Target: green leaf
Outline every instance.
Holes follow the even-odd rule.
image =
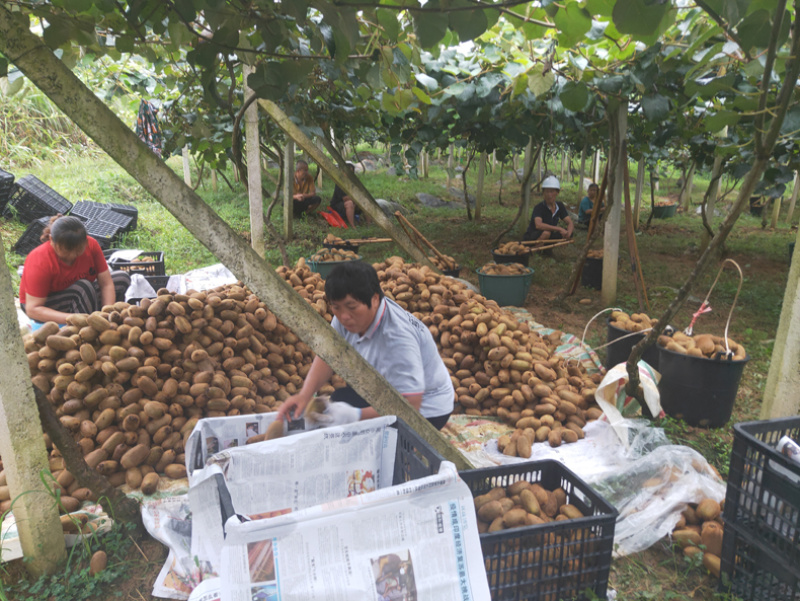
[[[551,70],[546,73],[543,73],[543,65],[537,65],[528,75],[528,80],[527,82],[528,88],[537,98],[550,90],[555,81],[555,77]]]
[[[613,94],[620,92],[624,83],[624,79],[623,76],[617,75],[605,77],[597,81],[596,85],[599,90],[606,93]]]
[[[759,10],[747,16],[739,25],[737,29],[742,45],[746,51],[754,47],[761,48],[766,48],[769,44],[771,32],[771,24],[770,13],[765,10]]]
[[[653,94],[642,97],[642,106],[646,119],[650,121],[662,121],[669,113],[669,109],[670,107],[668,98],[659,94]]]
[[[431,98],[421,89],[415,86],[411,91],[422,103],[427,104],[432,104]]]
[[[426,74],[422,73],[416,73],[415,76],[416,80],[421,84],[425,86],[428,90],[433,91],[437,90],[439,86],[438,81],[432,77]]]
[[[446,13],[428,12],[423,13],[416,13],[413,17],[415,30],[420,46],[424,48],[429,48],[435,45],[442,40],[448,30],[448,17]],[[438,7],[438,1],[432,0],[425,7]]]
[[[0,56],[0,77],[6,77],[8,73],[8,60],[4,57]]]
[[[131,36],[124,35],[116,38],[114,43],[116,48],[119,52],[126,53],[131,53],[135,50],[134,42],[134,38]]]
[[[193,22],[196,18],[196,12],[195,7],[191,0],[174,0],[173,5],[175,9],[181,17],[183,19],[187,22]]]
[[[614,0],[587,0],[586,4],[586,8],[591,14],[608,17],[612,16],[614,4]]]
[[[400,27],[397,18],[397,11],[382,9],[376,9],[376,16],[379,23],[383,28],[387,38],[392,41],[396,41],[400,31]]]
[[[449,13],[449,26],[458,33],[459,37],[462,42],[471,40],[483,34],[488,25],[488,20],[484,11],[479,9],[468,11],[456,11]]]
[[[64,8],[70,11],[79,12],[87,12],[92,8],[93,4],[93,0],[64,0]]]
[[[668,1],[656,0],[617,0],[613,10],[613,21],[618,31],[636,36],[647,36],[656,32],[664,16],[670,9],[672,4]]]
[[[559,41],[563,47],[572,47],[580,41],[591,28],[592,24],[592,20],[590,15],[576,3],[573,2],[557,12],[554,18],[556,25],[560,32]]]
[[[69,20],[51,17],[47,17],[53,21],[48,23],[48,27],[44,29],[43,36],[45,44],[50,48],[54,50],[60,47],[68,42],[73,31],[73,27]]]
[[[585,84],[581,82],[575,82],[569,81],[563,87],[559,97],[564,107],[569,110],[574,112],[578,112],[584,109],[589,100],[589,91]]]
[[[739,122],[740,116],[739,112],[722,110],[706,117],[703,122],[705,129],[710,133],[718,132],[727,126],[732,126]]]

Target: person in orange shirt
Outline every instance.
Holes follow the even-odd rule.
[[[294,176],[293,213],[296,218],[305,213],[312,214],[317,209],[321,202],[321,198],[317,195],[313,178],[309,173],[308,163],[302,159],[296,162],[296,170]]]

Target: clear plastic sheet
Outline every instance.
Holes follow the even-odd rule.
[[[531,459],[511,458],[498,453],[495,439],[485,446],[486,453],[498,463],[511,463],[547,459],[555,459],[563,463],[594,488],[619,511],[615,534],[615,555],[621,556],[647,549],[672,531],[687,503],[698,502],[706,497],[720,501],[725,498],[726,486],[717,473],[699,453],[687,447],[671,444],[662,429],[652,427],[649,421],[642,419],[623,419],[617,426],[627,434],[624,444],[608,421],[599,420],[586,425],[584,439],[575,443],[553,448],[546,444],[533,444]]]

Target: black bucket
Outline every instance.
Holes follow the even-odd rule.
[[[513,254],[509,255],[505,254],[499,254],[492,250],[492,256],[494,261],[499,264],[512,263],[518,263],[524,266],[529,266],[530,253],[522,254]]]
[[[458,266],[454,269],[446,269],[442,270],[443,275],[449,277],[456,278],[460,277],[460,266]]]
[[[749,360],[749,355],[742,360],[732,361],[712,359],[681,354],[659,346],[659,370],[662,377],[658,387],[663,410],[671,416],[684,421],[689,425],[714,428],[724,426],[730,419],[744,367]]]
[[[602,289],[603,258],[594,258],[588,257],[584,265],[581,276],[581,285],[598,290]]]
[[[605,365],[608,370],[616,365],[627,362],[629,356],[633,347],[645,337],[646,333],[637,332],[633,333],[617,327],[613,325],[607,319],[607,342],[611,343],[629,334],[633,334],[628,337],[613,343],[606,347],[606,353],[607,355]],[[643,354],[641,359],[648,363],[653,369],[659,370],[659,350],[656,343],[647,349]]]

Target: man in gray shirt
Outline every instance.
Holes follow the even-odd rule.
[[[453,409],[455,394],[449,374],[438,352],[433,336],[423,323],[393,301],[384,297],[375,269],[371,265],[360,262],[347,262],[333,269],[326,281],[325,288],[329,305],[334,315],[331,325],[413,406],[439,430],[445,425]],[[286,400],[278,411],[283,418],[293,409],[292,417],[299,417],[320,387],[329,381],[334,371],[317,355],[300,391]],[[339,424],[377,417],[378,413],[349,386],[338,390],[331,397],[331,404],[326,412]]]

